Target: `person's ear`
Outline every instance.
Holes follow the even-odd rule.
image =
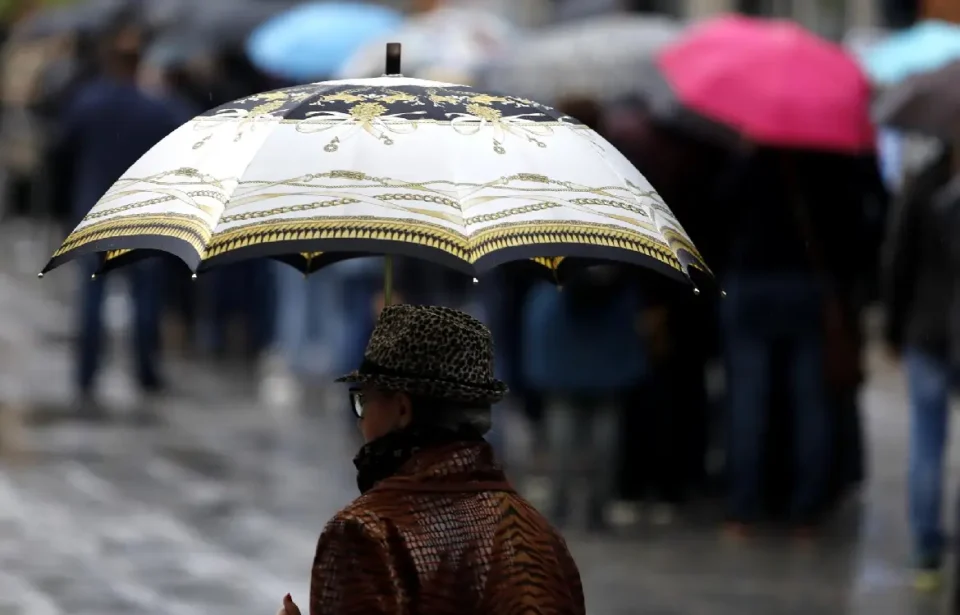
[[[404,393],[400,393],[397,398],[399,423],[401,428],[406,428],[411,422],[413,418],[412,402],[410,396]]]

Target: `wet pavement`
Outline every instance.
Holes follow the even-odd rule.
[[[177,385],[172,398],[140,409],[122,369],[123,353],[116,353],[104,381],[109,403],[121,416],[99,424],[83,424],[56,417],[30,421],[0,458],[0,615],[273,614],[288,591],[305,604],[309,569],[316,538],[326,519],[356,494],[350,461],[358,442],[342,403],[317,401],[297,411],[270,410],[257,404],[251,376],[179,361],[169,367]],[[772,535],[745,544],[725,542],[711,523],[681,518],[666,527],[641,523],[607,539],[572,532],[568,538],[580,565],[591,615],[690,615],[887,614],[938,613],[940,599],[915,595],[903,567],[908,557],[903,500],[906,414],[903,410],[903,386],[898,372],[875,353],[873,378],[865,394],[871,445],[870,482],[858,500],[851,500],[818,543],[803,546]],[[14,431],[9,415],[17,409],[43,416],[69,406],[69,358],[64,340],[71,318],[63,302],[48,298],[67,277],[39,282],[22,271],[0,272],[0,397],[7,434]]]

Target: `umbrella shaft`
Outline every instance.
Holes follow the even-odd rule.
[[[392,305],[393,277],[393,261],[392,256],[386,254],[384,261],[384,286],[383,290],[384,302],[384,306]]]

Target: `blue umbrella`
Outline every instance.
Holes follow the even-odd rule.
[[[247,41],[246,54],[257,68],[274,76],[296,81],[312,81],[328,77],[359,47],[370,40],[386,35],[400,26],[404,19],[402,13],[386,7],[348,2],[315,2],[298,6],[267,21],[253,32]]]
[[[930,21],[922,22],[904,31],[897,33],[882,41],[862,51],[860,58],[866,71],[874,82],[885,85],[896,83],[914,74],[935,70],[955,60],[960,59],[960,26],[942,21]]]

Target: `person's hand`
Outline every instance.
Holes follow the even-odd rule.
[[[298,606],[294,603],[290,594],[287,594],[283,599],[283,607],[278,611],[277,615],[301,615],[301,612]]]

